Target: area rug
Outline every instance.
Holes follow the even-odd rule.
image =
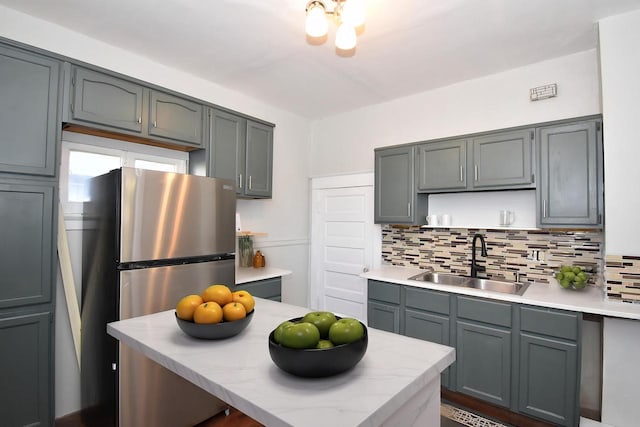
[[[487,419],[467,411],[447,404],[441,403],[441,416],[445,417],[459,424],[470,427],[508,427],[507,425]]]

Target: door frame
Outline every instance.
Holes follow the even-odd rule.
[[[310,178],[310,185],[311,189],[310,206],[310,247],[309,270],[309,288],[307,305],[311,308],[317,307],[319,299],[322,295],[322,289],[317,285],[320,272],[320,264],[318,260],[322,260],[321,249],[317,245],[320,228],[318,215],[314,203],[319,190],[346,188],[369,187],[374,188],[375,181],[373,172],[350,174]],[[382,234],[380,225],[374,223],[374,210],[370,211],[371,219],[371,233],[369,233],[370,238],[368,242],[370,246],[371,259],[367,260],[368,270],[380,268],[381,263],[382,241]],[[374,206],[373,198],[370,206]],[[372,191],[372,198],[374,197],[374,192]]]

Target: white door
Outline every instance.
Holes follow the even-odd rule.
[[[313,310],[327,310],[343,316],[354,317],[366,322],[367,318],[367,281],[359,276],[362,272],[379,265],[380,253],[380,228],[373,223],[374,212],[373,203],[373,173],[346,176],[314,179],[312,183],[312,212],[310,306]]]

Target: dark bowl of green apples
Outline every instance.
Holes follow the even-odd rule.
[[[566,289],[581,290],[585,288],[589,279],[589,275],[582,267],[578,266],[563,265],[558,272],[555,273],[555,278],[560,286]]]
[[[358,320],[353,318],[342,318],[329,312],[317,312],[307,313],[304,317],[294,318],[283,322],[269,334],[269,352],[274,364],[284,371],[296,376],[314,378],[336,375],[353,368],[363,357],[366,351],[368,343],[368,335],[366,326]]]

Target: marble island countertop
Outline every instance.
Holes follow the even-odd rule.
[[[238,267],[237,265],[235,272],[236,284],[240,284],[255,281],[290,275],[292,272],[288,270],[266,266],[261,268],[245,267]]]
[[[522,296],[494,292],[483,290],[408,280],[412,276],[425,271],[421,269],[395,266],[383,266],[360,275],[364,278],[454,293],[481,297],[504,301],[561,309],[621,318],[640,320],[640,304],[633,304],[606,300],[603,294],[602,289],[590,286],[580,291],[567,290],[560,287],[553,278],[548,284],[542,283],[534,283],[530,285]]]
[[[172,310],[107,324],[107,332],[119,340],[267,426],[323,426],[436,425],[439,419],[440,373],[456,359],[453,348],[370,328],[368,349],[362,360],[351,370],[337,376],[317,379],[306,379],[293,376],[281,371],[271,360],[268,349],[268,334],[282,321],[303,315],[310,310],[302,307],[256,298],[256,310],[252,321],[245,330],[235,337],[223,340],[198,340],[185,335],[178,327]],[[428,423],[421,417],[425,412],[429,414]],[[419,424],[410,424],[407,415],[412,421],[419,420]]]

